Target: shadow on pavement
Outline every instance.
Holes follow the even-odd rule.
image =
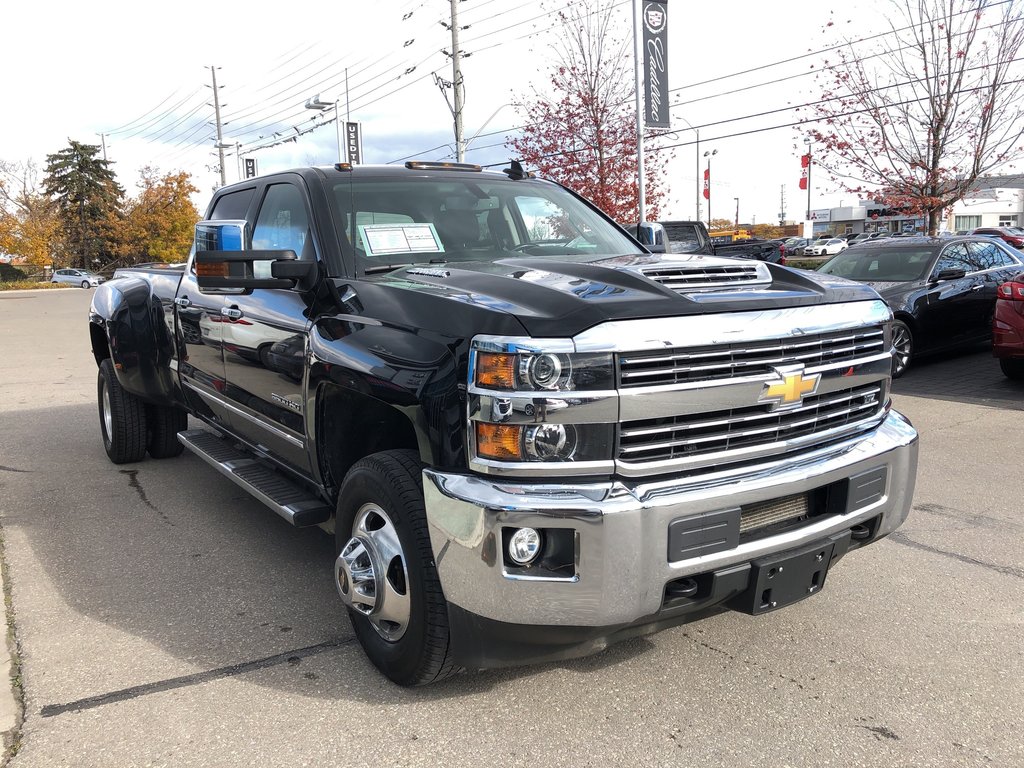
[[[172,459],[115,466],[103,453],[93,404],[21,411],[7,436],[10,448],[0,480],[7,501],[0,506],[19,629],[35,637],[52,631],[50,609],[65,617],[62,632],[81,633],[85,647],[94,647],[90,634],[108,637],[107,627],[118,632],[101,653],[80,655],[80,647],[36,642],[29,664],[37,674],[68,664],[93,667],[72,681],[33,694],[36,711],[46,718],[239,675],[252,683],[310,697],[401,704],[476,694],[510,679],[527,678],[552,665],[546,665],[461,676],[441,685],[409,692],[394,686],[371,666],[355,639],[332,582],[333,537],[316,528],[295,529],[189,453]],[[582,672],[644,654],[652,646],[642,638],[628,641],[599,656],[558,665]],[[157,648],[187,664],[167,663],[165,675],[149,661],[135,665],[133,657]]]
[[[1010,380],[1002,374],[998,360],[992,356],[990,347],[986,346],[957,353],[927,357],[915,360],[903,377],[893,382],[893,394],[951,401],[1000,408],[1024,410],[1024,382]]]

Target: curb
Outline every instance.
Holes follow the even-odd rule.
[[[4,643],[0,651],[0,680],[4,680],[7,684],[0,683],[0,737],[2,741],[3,753],[0,757],[0,765],[6,765],[17,752],[20,746],[21,730],[23,719],[23,703],[20,676],[20,660],[18,655],[13,608],[7,580],[7,565],[4,549],[6,544],[0,528],[0,591],[2,591],[5,607],[7,630]]]

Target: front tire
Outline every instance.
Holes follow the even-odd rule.
[[[368,657],[382,673],[398,685],[413,686],[439,681],[459,672],[449,657],[449,631],[447,606],[434,563],[424,507],[420,461],[415,452],[402,450],[376,453],[357,462],[347,474],[339,496],[336,525],[335,585],[348,609],[356,636]]]
[[[133,395],[123,389],[116,377],[112,361],[108,358],[100,363],[97,387],[101,431],[104,447],[109,459],[116,464],[128,463],[141,461],[146,454],[147,431],[145,408],[143,402]]]
[[[1007,378],[1017,381],[1024,380],[1024,359],[1020,358],[999,358],[1000,366],[1003,373]]]
[[[83,289],[87,289],[90,287],[90,283],[87,281],[82,281],[81,286]]]
[[[892,375],[894,379],[902,376],[910,365],[914,354],[914,338],[910,328],[904,321],[894,319],[892,327],[893,356]]]

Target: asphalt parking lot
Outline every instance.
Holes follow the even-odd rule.
[[[403,690],[383,679],[362,656],[330,581],[333,542],[320,530],[295,530],[192,456],[115,467],[107,461],[100,441],[86,316],[91,290],[0,294],[0,528],[24,717],[15,732],[13,766],[557,766],[1024,766],[1020,711],[1024,711],[1024,519],[1021,515],[1020,472],[1024,430],[1024,386],[1006,381],[986,350],[921,363],[896,384],[894,401],[922,433],[915,507],[906,525],[892,537],[842,560],[820,595],[761,618],[730,614],[626,642],[588,659],[460,677],[429,689]]]

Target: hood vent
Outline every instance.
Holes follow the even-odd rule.
[[[751,262],[731,264],[705,264],[665,265],[641,270],[644,276],[678,292],[715,288],[771,284],[771,277],[768,269],[762,262],[752,261]]]

